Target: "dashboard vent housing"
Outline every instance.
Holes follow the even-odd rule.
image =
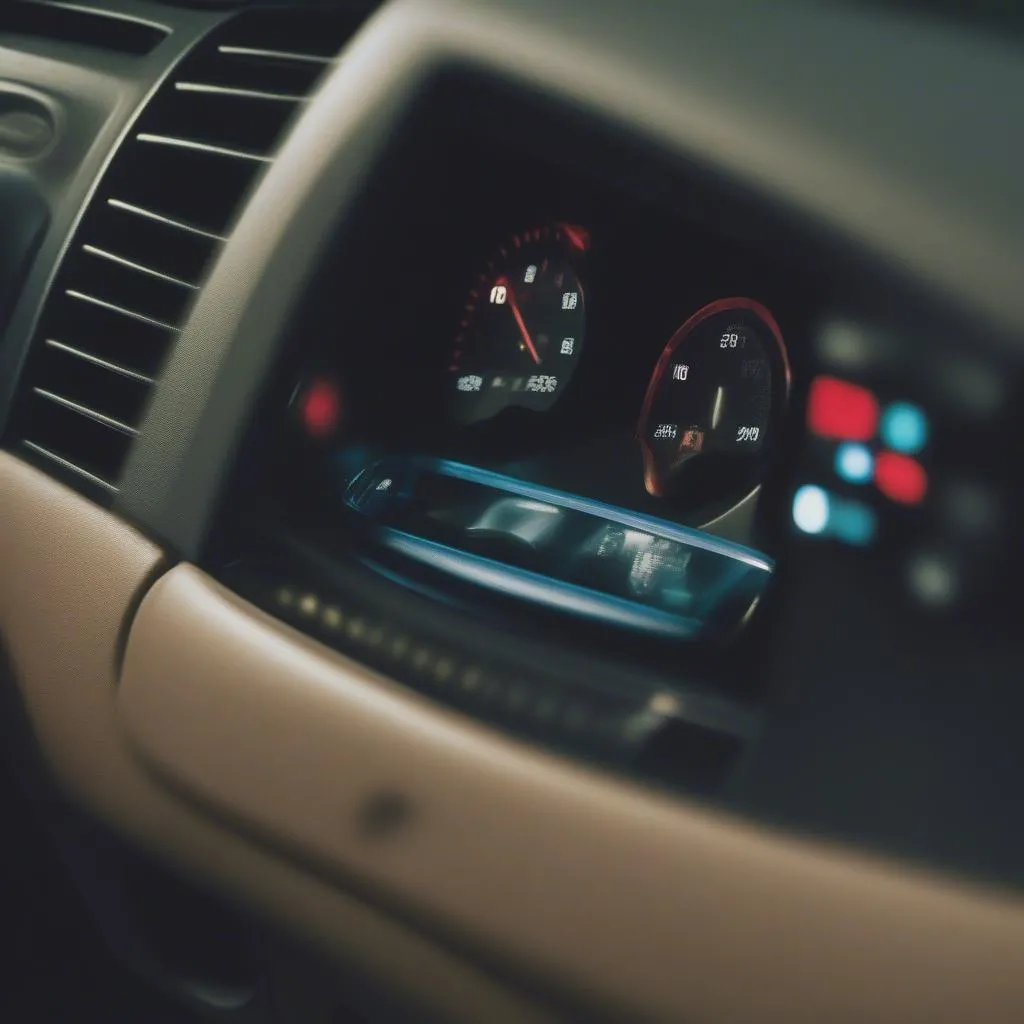
[[[141,18],[57,0],[4,0],[0,5],[0,35],[13,35],[95,47],[135,56],[143,56],[149,53],[171,33],[167,27]]]
[[[21,454],[95,498],[109,502],[117,492],[120,475],[162,367],[209,268],[256,179],[270,162],[287,125],[311,94],[320,76],[361,20],[350,15],[292,9],[243,13],[215,30],[180,63],[142,111],[108,167],[72,239],[38,323],[22,377],[8,441]]]

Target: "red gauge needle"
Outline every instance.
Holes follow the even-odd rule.
[[[526,326],[510,283],[507,277],[501,277],[495,284],[506,287],[507,300],[515,318],[525,344],[533,360],[539,365],[542,362]]]

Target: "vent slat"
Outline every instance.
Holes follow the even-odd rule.
[[[179,91],[235,98],[272,101],[293,104],[306,102],[309,97],[299,94],[291,94],[261,91],[250,89],[217,85],[208,83],[180,81],[175,83],[175,89]]]
[[[49,347],[112,373],[137,381],[146,385],[151,385],[155,382],[155,378],[103,359],[93,354],[82,351],[55,339],[46,339],[45,344]]]
[[[94,474],[65,458],[34,442],[27,440],[21,440],[22,446],[82,478],[112,493],[116,493],[118,489],[116,485]]]
[[[326,65],[318,64],[274,61],[266,59],[228,58],[218,54],[189,68],[188,80],[201,82],[213,86],[254,91],[306,96],[310,94]]]
[[[80,301],[90,303],[101,308],[169,332],[176,332],[179,328],[136,311],[118,305],[97,297],[72,289],[68,289],[64,292],[68,297]]]
[[[50,391],[36,387],[32,390],[39,396],[102,425],[118,431],[132,437],[136,436],[138,432],[135,428],[101,412]]]
[[[133,137],[122,150],[130,159],[115,165],[108,174],[109,194],[132,207],[157,213],[176,224],[189,225],[205,234],[225,238],[229,233],[239,203],[250,191],[258,175],[266,165],[265,160],[226,156],[203,150],[202,145],[168,144],[150,141],[160,133],[144,132],[152,139],[141,141]]]
[[[112,160],[64,258],[31,349],[12,426],[14,444],[68,482],[100,498],[114,494],[131,445],[142,426],[153,387],[211,265],[229,235],[240,208],[276,151],[291,120],[303,109],[319,79],[362,19],[337,12],[277,9],[246,12],[233,17],[199,44],[150,100]]]
[[[191,139],[145,133],[136,136],[137,140],[144,143],[174,147],[211,155],[258,162],[269,163],[271,158],[264,154],[232,149],[227,147],[218,146]]]
[[[90,356],[85,350],[59,343],[53,345],[48,338],[45,349],[40,355],[40,381],[46,383],[42,389],[97,411],[113,420],[135,427],[139,425],[153,380],[149,375],[134,373],[131,368],[92,358],[83,358],[80,353]],[[111,371],[110,366],[118,367]]]
[[[171,328],[182,322],[194,297],[196,289],[185,287],[175,281],[168,281],[165,277],[141,272],[123,262],[97,258],[83,247],[82,252],[69,257],[69,269],[73,268],[76,291],[119,306],[131,302],[131,314]]]
[[[127,259],[123,257],[92,245],[86,244],[81,247],[84,253],[109,261],[143,274],[188,290],[196,290],[199,286],[155,269]]]
[[[158,222],[176,229],[202,236],[206,238],[220,242],[225,241],[226,237],[203,229],[197,226],[173,219],[155,211],[117,199],[112,198],[107,200],[108,204],[123,211]]]
[[[45,399],[30,389],[26,396],[24,434],[21,440],[30,441],[65,459],[82,470],[112,484],[117,484],[117,474],[110,471],[117,468],[128,453],[133,439],[128,436]]]
[[[58,295],[54,299],[43,328],[46,337],[54,337],[107,361],[130,368],[145,375],[156,377],[168,350],[173,335],[162,328],[155,327],[145,322],[126,317],[95,304],[77,301]]]
[[[274,61],[282,61],[288,63],[300,63],[317,65],[322,67],[330,63],[333,58],[328,56],[251,47],[223,45],[218,47],[218,52],[228,56],[252,57]]]

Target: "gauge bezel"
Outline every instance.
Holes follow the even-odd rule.
[[[447,418],[456,425],[468,427],[491,421],[511,409],[522,408],[532,412],[545,413],[561,400],[564,391],[570,387],[586,346],[586,324],[587,290],[584,279],[585,269],[584,258],[590,246],[590,231],[584,227],[559,220],[553,220],[509,236],[504,243],[496,247],[468,291],[467,300],[460,313],[460,320],[449,356],[447,381],[451,382],[468,369],[462,365],[467,344],[467,337],[475,318],[480,313],[481,295],[500,268],[503,262],[515,257],[517,251],[534,246],[550,246],[558,249],[574,279],[578,295],[582,330],[578,332],[578,347],[567,378],[561,384],[558,391],[547,399],[541,395],[524,393],[509,399],[493,412],[477,416],[467,415],[465,409],[471,407],[470,395],[456,393],[447,385]]]
[[[662,385],[665,374],[675,353],[689,338],[699,326],[712,317],[737,311],[752,314],[765,326],[774,342],[782,372],[781,409],[772,408],[771,419],[776,424],[784,414],[790,395],[792,379],[787,347],[778,323],[765,305],[750,297],[736,296],[712,301],[697,310],[671,336],[652,372],[636,428],[636,436],[641,448],[644,466],[644,485],[651,497],[666,498],[670,490],[658,472],[654,453],[647,440],[647,430],[653,405]],[[760,481],[730,502],[730,507],[734,508],[752,496],[761,485]]]

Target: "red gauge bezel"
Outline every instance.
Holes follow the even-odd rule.
[[[653,371],[645,396],[637,426],[636,435],[641,447],[644,464],[644,482],[648,493],[655,497],[664,497],[666,493],[665,482],[660,479],[656,471],[654,455],[646,439],[647,428],[652,406],[672,356],[679,347],[700,324],[714,315],[740,310],[754,314],[766,325],[775,341],[781,358],[784,376],[784,400],[788,402],[791,384],[791,372],[787,349],[781,330],[771,312],[761,303],[749,297],[732,297],[713,301],[700,308],[679,327],[669,340]]]

